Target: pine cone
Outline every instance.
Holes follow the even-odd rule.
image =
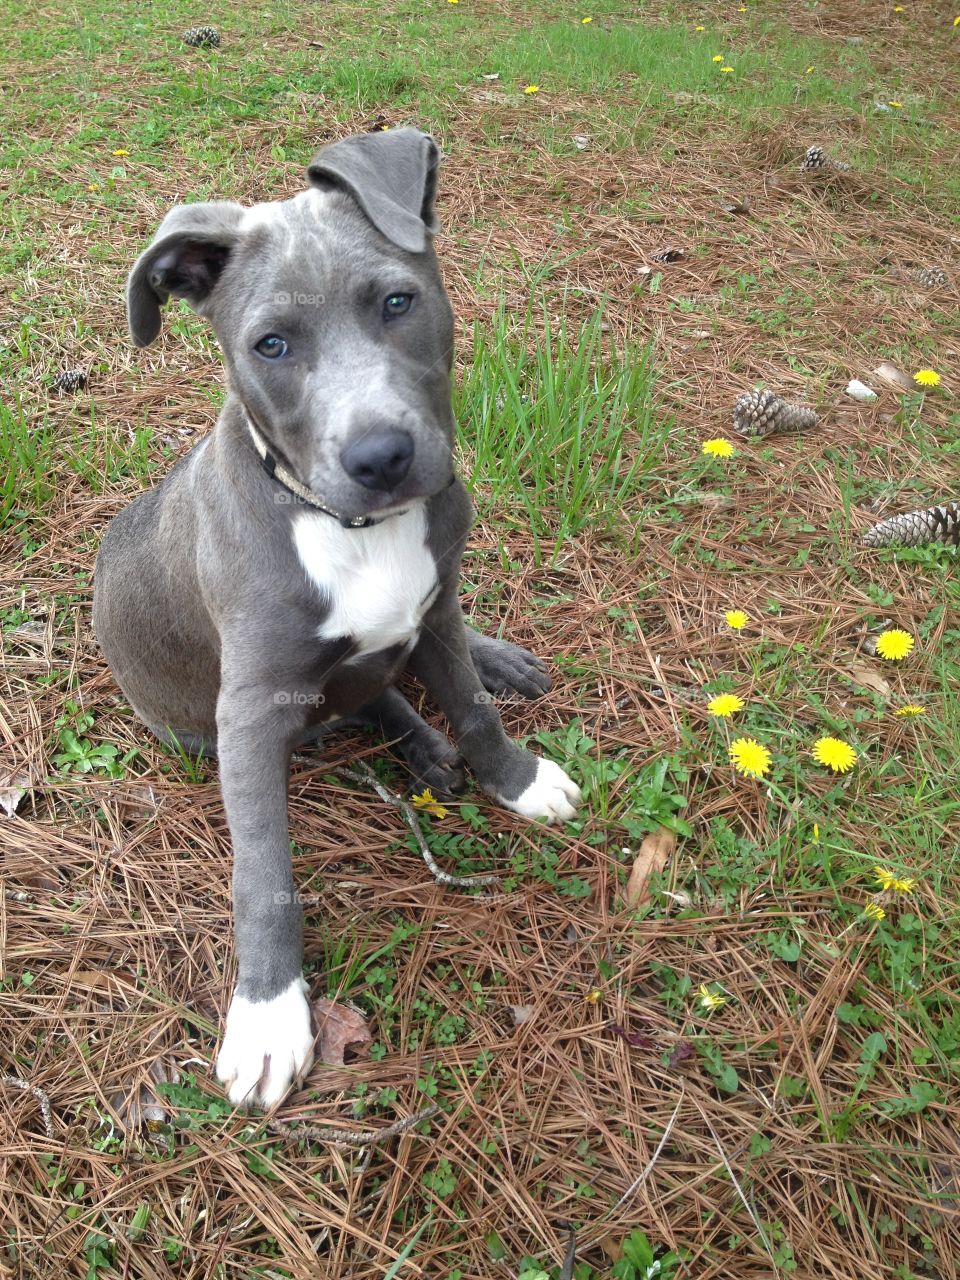
[[[75,392],[84,388],[87,382],[87,375],[84,370],[76,368],[68,368],[54,376],[51,382],[51,388],[61,394]]]
[[[938,267],[921,267],[914,270],[913,275],[914,280],[923,287],[932,288],[945,287],[948,283],[948,277],[945,271]]]
[[[186,45],[196,48],[203,47],[219,47],[221,42],[220,35],[213,26],[202,25],[188,29],[183,35],[183,40]]]
[[[960,545],[960,503],[952,501],[892,517],[877,524],[862,535],[862,542],[869,547],[895,546],[906,547],[939,542],[946,544]]]
[[[669,263],[677,261],[685,257],[685,249],[667,245],[657,250],[651,254],[651,261],[661,263]]]
[[[819,421],[818,413],[809,408],[788,404],[769,390],[753,390],[741,394],[735,403],[733,415],[734,429],[741,434],[765,437],[771,434],[813,429]]]
[[[821,170],[825,168],[831,168],[837,171],[847,171],[851,167],[847,162],[835,160],[827,155],[823,148],[818,145],[812,145],[807,149],[804,160],[801,165],[801,172],[809,172]]]

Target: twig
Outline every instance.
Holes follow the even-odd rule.
[[[437,1113],[439,1109],[438,1104],[431,1104],[422,1110],[381,1129],[356,1131],[323,1125],[296,1125],[294,1121],[273,1120],[267,1122],[267,1130],[285,1137],[331,1142],[341,1145],[365,1147],[387,1141]]]
[[[435,860],[425,841],[414,808],[399,796],[391,792],[382,784],[368,765],[361,761],[359,765],[359,773],[351,769],[341,768],[336,770],[337,775],[354,782],[367,782],[381,799],[399,809],[414,837],[426,865],[438,883],[453,887],[475,887],[494,884],[499,888],[499,878],[495,873],[466,876],[456,876],[443,870]]]
[[[560,1275],[558,1280],[574,1280],[574,1271],[576,1259],[577,1243],[577,1238],[572,1226],[569,1230],[569,1235],[567,1247]]]
[[[38,1100],[41,1110],[46,1133],[49,1138],[54,1139],[52,1120],[52,1110],[48,1096],[38,1087],[18,1077],[4,1074],[0,1076],[0,1084],[18,1088],[30,1093]]]

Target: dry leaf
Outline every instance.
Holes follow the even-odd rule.
[[[874,376],[897,391],[911,391],[915,389],[912,379],[895,365],[888,361],[884,361],[878,367],[871,371]]]
[[[345,1066],[345,1051],[351,1050],[356,1057],[364,1053],[373,1040],[363,1016],[347,1006],[324,998],[312,1000],[314,1024],[318,1034],[316,1049],[317,1056],[326,1064],[332,1066]]]
[[[533,1005],[524,1005],[520,1006],[508,1005],[507,1007],[510,1013],[514,1026],[518,1026],[522,1025],[530,1019],[533,1009]]]
[[[744,197],[739,200],[732,198],[727,198],[722,201],[720,206],[723,211],[732,214],[748,215],[751,211],[750,201],[749,197]]]
[[[581,151],[589,148],[591,141],[590,135],[574,134],[571,138],[576,148]]]
[[[675,850],[677,839],[676,834],[666,828],[661,827],[645,836],[632,868],[625,892],[625,903],[628,908],[635,908],[650,900],[649,883],[650,876],[662,871]]]
[[[156,1083],[180,1083],[180,1074],[172,1057],[161,1057],[154,1060],[149,1067],[150,1082],[139,1084],[134,1082],[123,1090],[111,1097],[110,1104],[118,1119],[121,1128],[126,1132],[138,1130],[144,1125],[157,1125],[167,1121],[169,1114],[168,1108],[152,1085]]]
[[[500,79],[500,75],[499,71],[494,73],[483,73],[482,78],[487,81],[496,81]]]
[[[0,811],[8,818],[12,818],[22,800],[29,790],[31,785],[31,779],[28,773],[19,773],[8,777],[0,789]]]
[[[892,687],[882,675],[867,664],[857,663],[850,667],[846,673],[847,677],[862,687],[874,690],[886,698],[892,697],[893,691]]]

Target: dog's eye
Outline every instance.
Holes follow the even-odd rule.
[[[279,359],[288,353],[288,343],[277,335],[272,334],[264,337],[257,343],[254,349],[264,358],[272,360]]]
[[[404,293],[395,293],[387,297],[383,306],[383,318],[387,320],[394,319],[407,313],[410,309],[415,295]]]

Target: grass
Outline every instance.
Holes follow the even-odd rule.
[[[942,500],[959,449],[954,34],[941,13],[872,3],[700,8],[602,1],[587,14],[555,2],[497,10],[474,2],[220,8],[221,50],[187,52],[178,38],[200,15],[176,0],[136,13],[109,0],[7,11],[11,91],[3,99],[0,265],[10,283],[0,340],[3,719],[14,775],[28,780],[16,819],[0,822],[8,872],[1,978],[8,1029],[2,1071],[43,1089],[53,1107],[49,1139],[36,1095],[3,1086],[3,1154],[19,1193],[0,1213],[0,1257],[14,1275],[330,1277],[559,1280],[572,1228],[578,1280],[697,1276],[926,1280],[954,1274],[960,1240],[954,1102],[960,1056],[958,833],[960,734],[956,550],[863,551],[858,536],[878,516]],[[527,827],[474,795],[420,826],[436,858],[454,873],[498,872],[503,893],[493,899],[437,889],[399,815],[329,771],[359,752],[397,789],[405,784],[394,756],[360,733],[292,771],[290,796],[295,876],[307,898],[306,953],[312,993],[352,1002],[371,1022],[370,1057],[316,1070],[279,1111],[280,1127],[230,1112],[210,1070],[230,975],[228,848],[215,766],[147,739],[116,692],[89,631],[90,568],[106,520],[211,428],[222,394],[218,354],[203,324],[181,305],[156,348],[135,353],[124,334],[123,278],[168,206],[184,198],[268,199],[297,190],[314,147],[348,131],[411,120],[434,129],[444,146],[440,255],[459,321],[456,404],[463,464],[480,517],[464,566],[464,600],[476,621],[550,657],[556,688],[539,704],[502,707],[509,733],[571,768],[590,797],[584,813],[560,832]],[[817,433],[748,444],[727,430],[736,393],[763,384],[821,411]],[[884,361],[942,372],[942,388],[856,406],[842,389]],[[430,1103],[437,1115],[367,1152],[314,1137],[303,1125],[385,1127]],[[679,842],[641,906],[625,908],[627,878],[649,835],[664,826]],[[753,736],[772,753],[766,780],[743,780],[727,764],[735,736]],[[889,619],[917,638],[909,659],[886,664],[862,646]],[[832,776],[809,753],[824,733],[850,741],[859,757],[850,774]],[[854,166],[845,178],[802,180],[798,161],[814,141]],[[89,371],[88,390],[57,397],[48,381],[66,365]],[[953,283],[926,293],[910,282],[913,265],[942,265]],[[731,722],[707,716],[708,698],[734,691],[746,704]],[[727,462],[704,457],[700,441],[723,433],[738,449]],[[910,891],[882,890],[875,867],[917,881]],[[749,216],[724,213],[724,196],[750,197]],[[752,617],[737,635],[723,621],[732,607]],[[894,716],[904,702],[926,707],[916,720]],[[653,258],[668,244],[686,251],[671,264]]]

